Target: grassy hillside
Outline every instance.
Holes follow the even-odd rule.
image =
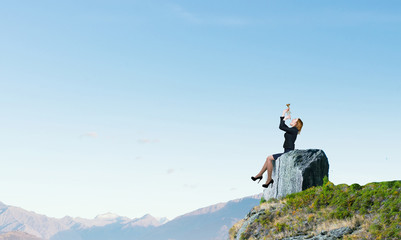
[[[301,236],[311,237],[324,234],[334,229],[345,228],[349,230],[343,235],[343,239],[401,239],[401,181],[381,182],[370,183],[364,186],[353,184],[349,186],[344,184],[336,185],[326,180],[322,187],[314,187],[298,193],[289,195],[281,200],[273,199],[254,208],[247,218],[234,225],[230,230],[230,239],[283,239],[288,237]],[[242,226],[240,233],[238,232]]]

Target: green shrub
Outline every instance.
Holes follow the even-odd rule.
[[[285,223],[276,223],[275,227],[276,229],[277,230],[275,231],[282,232],[289,228],[289,227],[290,226]]]
[[[362,188],[359,184],[355,183],[356,184],[352,184],[350,187],[352,191],[361,190]]]
[[[327,174],[325,177],[324,175],[323,181],[323,185],[325,185],[329,182]]]

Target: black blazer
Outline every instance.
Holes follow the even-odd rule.
[[[295,148],[295,142],[297,137],[298,131],[299,130],[295,127],[292,127],[290,128],[285,124],[284,117],[281,116],[280,118],[280,122],[279,129],[285,131],[284,137],[285,139],[283,146],[283,148],[288,149],[294,150]]]

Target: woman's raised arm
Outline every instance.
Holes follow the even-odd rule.
[[[292,134],[297,134],[297,129],[295,128],[290,128],[285,124],[285,120],[284,116],[281,116],[280,118],[280,122],[279,129]]]
[[[282,116],[283,118],[288,111],[289,111],[289,108],[288,108],[284,110]]]

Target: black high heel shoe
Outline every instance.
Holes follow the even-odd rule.
[[[263,184],[262,187],[267,188],[269,187],[269,185],[274,183],[274,181],[272,178],[267,184]]]
[[[262,180],[263,176],[257,177],[250,176],[252,177],[250,178],[254,181],[258,180],[259,179],[258,183]]]

